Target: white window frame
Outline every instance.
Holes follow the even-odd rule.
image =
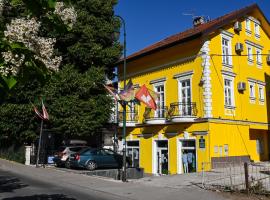
[[[245,20],[245,26],[246,34],[250,36],[252,34],[251,27],[251,19],[247,18]]]
[[[228,34],[227,32],[223,31],[221,35],[221,44],[222,60],[222,65],[226,66],[227,67],[232,67],[233,64],[232,59],[232,36],[234,36],[230,33]],[[223,40],[227,40],[228,42],[228,54],[224,55],[223,48],[224,47],[223,44]],[[228,63],[224,62],[228,57]]]
[[[164,91],[164,100],[163,98],[164,104],[164,108],[163,109],[165,109],[166,105],[166,92],[165,81],[159,81],[161,82],[154,83],[153,86],[155,92],[158,93],[157,88],[161,86],[163,86],[164,90],[163,93]],[[157,109],[155,112],[155,118],[158,114],[159,110]],[[166,117],[165,114],[166,111],[164,110],[164,117]],[[157,102],[156,103],[157,105]]]
[[[262,50],[258,48],[255,48],[256,52],[256,62],[258,67],[261,68],[262,66]]]
[[[249,95],[250,103],[254,104],[256,100],[256,91],[255,87],[256,83],[254,82],[249,81],[248,83],[249,85]],[[251,87],[252,85],[253,90],[252,92]]]
[[[234,77],[232,76],[227,75],[223,75],[224,93],[223,91],[224,97],[224,107],[230,109],[235,109],[235,100],[234,85]],[[226,100],[225,91],[226,90],[225,86],[226,88],[225,84],[225,80],[227,80],[231,82],[230,88],[229,88],[231,91],[231,105],[226,105],[226,103],[225,98]]]
[[[251,45],[247,44],[246,43],[247,51],[247,60],[249,65],[252,65],[254,61],[253,56],[253,47]]]
[[[139,158],[138,161],[139,159],[139,166],[142,166],[140,164],[141,158],[141,154],[140,156],[141,151],[140,146],[140,140],[138,139],[131,139],[133,140],[129,140],[125,141],[127,142],[127,150],[128,148],[133,150],[132,151],[134,150],[132,149],[139,149],[139,156],[138,154]],[[138,146],[130,146],[129,147],[128,142],[138,142]],[[126,151],[126,156],[128,152],[129,151]],[[133,166],[133,163],[132,164]]]
[[[254,21],[254,26],[255,38],[258,39],[260,38],[260,24],[259,24],[255,22]]]
[[[229,145],[228,144],[224,144],[224,155],[227,156],[229,155]]]
[[[260,105],[264,105],[265,99],[265,86],[260,84],[258,84],[258,98]]]

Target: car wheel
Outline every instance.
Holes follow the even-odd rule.
[[[86,165],[86,168],[91,171],[95,170],[97,166],[95,162],[93,161],[88,161]]]
[[[71,169],[71,165],[69,159],[67,159],[65,163],[65,167],[68,169]]]

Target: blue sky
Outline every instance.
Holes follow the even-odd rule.
[[[248,0],[225,0],[221,1],[217,0],[168,0],[118,0],[118,4],[115,8],[115,14],[123,17],[126,23],[127,39],[127,56],[165,38],[176,33],[180,32],[192,27],[192,17],[183,15],[183,13],[190,13],[194,12],[195,15],[200,15],[209,16],[211,20],[230,12],[254,3],[257,3],[262,10],[269,21],[270,21],[270,0],[260,0],[256,1]],[[121,29],[121,34],[123,33]]]

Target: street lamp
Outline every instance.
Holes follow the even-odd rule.
[[[124,101],[122,101],[123,113],[123,139],[122,137],[123,143],[123,162],[122,167],[123,165],[122,174],[122,181],[124,182],[128,181],[126,179],[126,102]],[[124,90],[126,87],[126,28],[125,21],[121,16],[117,15],[116,16],[119,20],[120,19],[122,26],[123,24],[124,37],[123,54],[124,52],[123,68],[123,72]]]

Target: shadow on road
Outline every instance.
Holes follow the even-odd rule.
[[[17,189],[23,188],[29,186],[25,184],[24,184],[17,178],[9,176],[0,176],[0,193],[7,192],[11,192]]]
[[[49,194],[51,195],[44,194],[40,194],[38,195],[26,196],[5,198],[1,200],[77,200],[73,198],[70,198],[62,194]]]

